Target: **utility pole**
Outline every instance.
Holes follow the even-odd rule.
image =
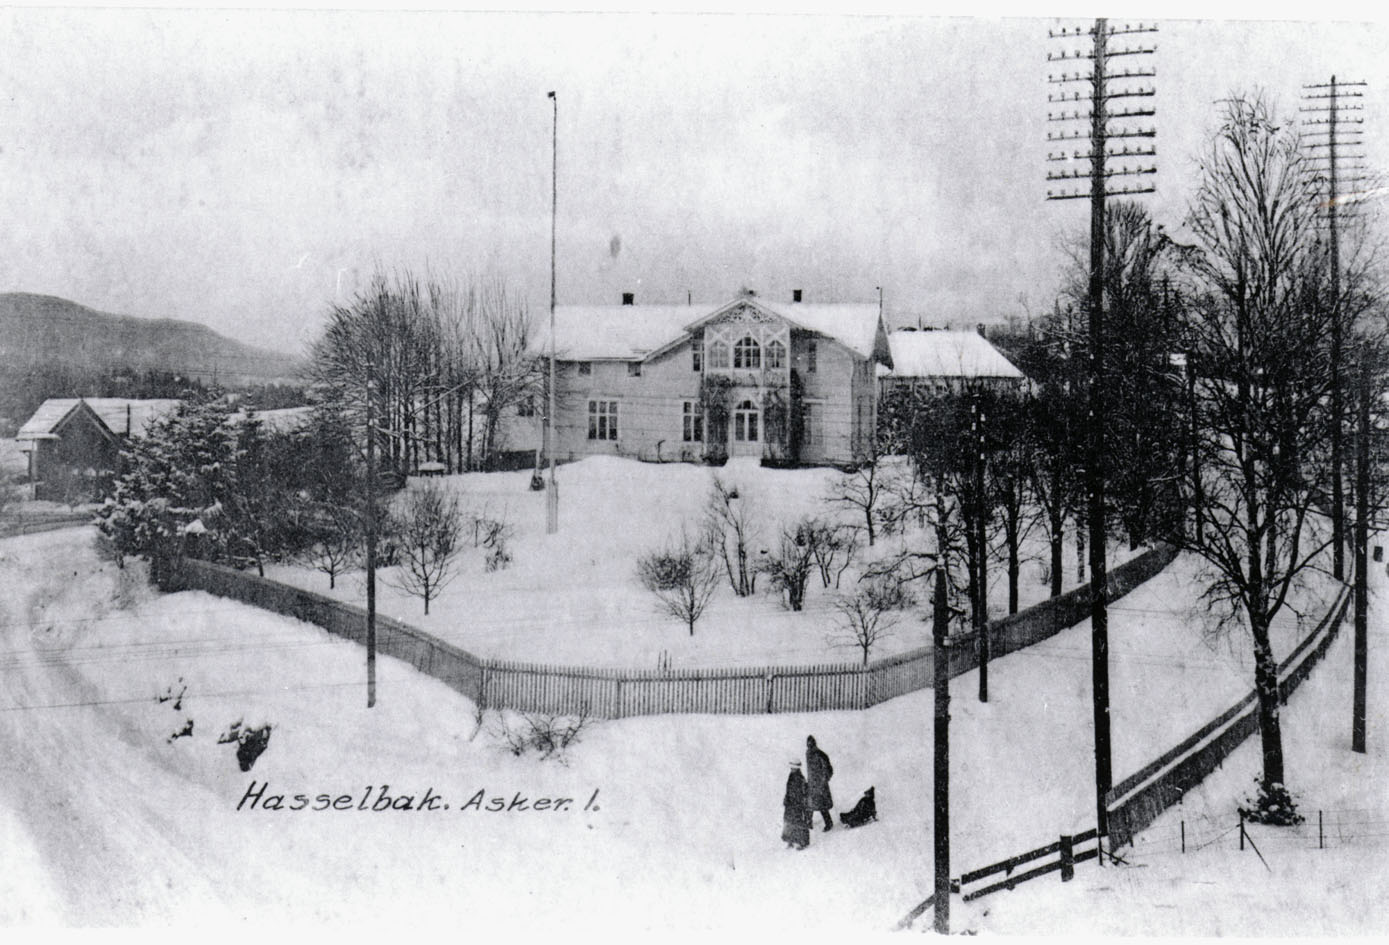
[[[946,554],[944,548],[938,548],[933,599],[934,762],[933,773],[934,839],[934,893],[935,931],[940,934],[949,934],[950,866],[949,807],[949,670],[946,649],[949,615],[946,593]]]
[[[1368,579],[1368,528],[1370,480],[1369,469],[1369,456],[1371,444],[1370,406],[1372,389],[1371,378],[1371,362],[1368,343],[1361,343],[1359,361],[1358,438],[1356,482],[1355,577],[1353,717],[1352,726],[1352,751],[1366,753],[1366,723]]]
[[[549,475],[546,486],[547,534],[555,534],[558,530],[558,492],[556,476],[556,360],[555,314],[556,304],[556,238],[557,216],[557,97],[555,91],[550,91],[547,96],[552,102],[552,223],[549,320],[550,328],[549,383],[547,418],[549,457]]]
[[[986,519],[988,515],[988,504],[984,495],[986,451],[985,428],[985,413],[980,401],[981,392],[976,388],[972,401],[972,441],[975,513],[973,525],[975,531],[974,540],[977,550],[974,579],[975,601],[975,629],[977,634],[979,659],[978,680],[978,698],[980,702],[988,702],[988,667],[990,656],[988,624]]]
[[[374,404],[375,396],[374,360],[369,356],[367,364],[366,401],[366,494],[367,498],[366,521],[366,566],[367,588],[366,642],[367,652],[367,708],[374,707],[376,700],[376,555],[377,533],[376,508],[376,459],[375,442],[376,438]]]
[[[1343,392],[1344,330],[1342,323],[1338,218],[1342,215],[1338,205],[1344,185],[1353,181],[1363,181],[1365,177],[1343,178],[1341,160],[1348,157],[1357,161],[1363,158],[1363,152],[1345,153],[1360,146],[1362,117],[1344,118],[1341,113],[1361,111],[1363,107],[1357,103],[1346,104],[1345,99],[1361,98],[1363,93],[1345,90],[1351,87],[1364,87],[1366,82],[1338,82],[1333,74],[1329,83],[1304,86],[1304,101],[1312,103],[1299,109],[1301,113],[1320,116],[1302,121],[1305,130],[1302,136],[1315,155],[1310,160],[1313,192],[1324,198],[1322,204],[1329,233],[1332,318],[1331,324],[1332,474],[1332,516],[1333,574],[1339,580],[1344,580],[1346,535],[1344,484],[1344,396]]]
[[[1156,25],[1111,26],[1106,18],[1097,18],[1089,29],[1049,31],[1049,38],[1075,42],[1087,35],[1090,46],[1048,54],[1048,62],[1089,64],[1075,72],[1049,75],[1048,82],[1063,89],[1048,96],[1049,103],[1075,103],[1075,110],[1048,113],[1048,122],[1087,122],[1088,134],[1078,130],[1048,133],[1048,141],[1065,149],[1087,140],[1088,150],[1048,152],[1048,161],[1061,163],[1061,168],[1047,173],[1048,182],[1089,182],[1089,195],[1079,188],[1046,192],[1049,200],[1090,198],[1089,344],[1089,383],[1086,462],[1092,640],[1092,686],[1094,709],[1097,828],[1101,839],[1107,836],[1106,796],[1112,784],[1109,705],[1106,546],[1104,487],[1104,381],[1103,326],[1106,207],[1107,197],[1154,192],[1155,186],[1143,183],[1143,177],[1156,174],[1156,165],[1146,160],[1156,156],[1154,127],[1125,125],[1110,129],[1109,122],[1152,118],[1155,88],[1146,82],[1156,75],[1155,69],[1133,68],[1110,72],[1108,62],[1117,57],[1149,55],[1156,51],[1156,45],[1110,48],[1112,38],[1157,32]],[[1072,83],[1090,83],[1089,95],[1063,90]],[[1135,98],[1139,103],[1109,111],[1109,101]],[[1133,184],[1110,187],[1111,182],[1130,177],[1138,179]],[[1088,169],[1067,164],[1089,161]],[[1088,112],[1078,107],[1088,98]],[[1123,162],[1119,167],[1110,166],[1110,160]]]

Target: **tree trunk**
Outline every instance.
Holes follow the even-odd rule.
[[[1009,614],[1017,614],[1019,607],[1019,591],[1020,565],[1019,540],[1016,527],[1010,530],[1008,546]]]
[[[1076,548],[1077,554],[1076,563],[1078,584],[1086,581],[1086,562],[1087,558],[1086,545],[1086,524],[1084,514],[1076,514]]]
[[[1062,510],[1058,508],[1048,509],[1050,520],[1050,552],[1051,578],[1050,597],[1060,596],[1063,592],[1064,577],[1063,572],[1063,544],[1064,514]]]
[[[1263,762],[1263,781],[1266,788],[1275,784],[1284,785],[1284,759],[1281,735],[1280,698],[1277,676],[1277,663],[1270,644],[1268,627],[1263,615],[1250,613],[1255,659],[1255,683]]]

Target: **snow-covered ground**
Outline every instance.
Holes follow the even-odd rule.
[[[197,592],[159,596],[94,553],[91,529],[78,528],[0,541],[0,850],[0,922],[11,924],[195,924],[235,928],[242,922],[436,923],[494,934],[697,931],[859,933],[887,930],[930,891],[931,693],[924,690],[865,711],[747,717],[667,716],[601,723],[587,729],[562,764],[504,750],[494,713],[475,734],[473,707],[462,696],[388,658],[381,659],[379,704],[366,709],[362,650],[312,627]],[[1082,867],[1072,885],[1046,879],[956,909],[955,928],[1010,932],[1097,931],[1234,934],[1316,925],[1324,931],[1383,931],[1377,842],[1300,854],[1261,842],[1272,875],[1248,852],[1211,859],[1140,851],[1129,869]],[[1088,826],[1093,802],[1086,625],[992,665],[990,704],[977,703],[972,672],[952,685],[952,846],[957,873]],[[1181,559],[1172,571],[1128,596],[1112,615],[1115,769],[1119,778],[1180,739],[1248,688],[1240,651],[1207,647],[1188,604],[1194,565]],[[1384,629],[1379,609],[1371,644],[1371,755],[1347,759],[1349,634],[1286,711],[1290,780],[1308,807],[1383,809]],[[881,820],[862,829],[815,833],[809,851],[792,853],[778,841],[785,770],[812,732],[833,758],[839,811],[874,784]],[[1258,767],[1248,748],[1185,805],[1186,816],[1229,822]],[[244,774],[220,734],[237,722],[274,725],[266,753]],[[376,803],[385,784],[391,797],[438,810],[356,810],[368,786]],[[479,792],[528,808],[491,813],[467,802]],[[269,797],[283,794],[286,808],[304,793],[304,810],[264,810]],[[345,797],[348,810],[315,810],[318,796]],[[255,809],[237,808],[253,785],[267,787]],[[539,798],[573,799],[559,811],[534,809]],[[1174,811],[1151,834],[1172,830]]]
[[[719,469],[683,464],[654,465],[615,457],[592,457],[560,468],[561,530],[554,536],[545,533],[544,493],[529,491],[530,472],[460,475],[440,480],[459,493],[468,511],[510,523],[513,564],[505,570],[485,572],[482,550],[465,547],[455,577],[425,616],[422,602],[391,586],[389,568],[378,584],[378,608],[479,655],[549,663],[655,669],[660,661],[674,667],[855,662],[861,655],[838,627],[833,603],[838,593],[812,574],[803,612],[787,611],[761,580],[756,595],[739,599],[722,580],[692,637],[683,623],[663,613],[656,598],[641,587],[636,575],[637,558],[678,536],[682,527],[696,534],[715,474],[739,491],[739,502],[751,509],[753,553],[775,547],[775,535],[807,515],[861,524],[859,514],[829,506],[824,499],[840,472],[821,468],[776,470],[738,459]],[[366,589],[360,571],[341,578],[332,592],[326,575],[309,567],[271,566],[266,576],[362,605]],[[1050,589],[1041,572],[1047,552],[1043,530],[1037,527],[1027,541],[1018,593],[1023,608],[1046,598]],[[876,658],[927,645],[931,639],[926,608],[915,608],[871,654]],[[996,562],[990,576],[991,614],[1007,613],[1008,593],[1005,565]],[[883,534],[873,549],[862,549],[859,560],[891,553],[903,537]],[[1066,587],[1077,585],[1073,544],[1066,542]],[[841,590],[852,594],[859,569],[856,565],[842,576]],[[1135,552],[1111,548],[1112,562],[1127,560]],[[920,534],[907,535],[916,548],[923,547]]]

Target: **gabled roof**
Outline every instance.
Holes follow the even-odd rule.
[[[138,400],[122,398],[53,398],[45,401],[17,433],[16,439],[50,439],[65,419],[84,401],[113,434],[122,435],[127,432],[127,416],[132,435],[142,435],[151,423],[177,409],[180,401],[176,399],[160,399]]]
[[[888,333],[888,342],[892,357],[893,368],[882,376],[909,378],[943,377],[948,378],[974,378],[979,377],[1024,379],[1025,375],[977,331],[899,330]]]
[[[747,303],[802,329],[830,337],[864,358],[872,359],[879,327],[878,303],[773,303],[758,297],[740,297],[718,305],[647,305],[557,306],[555,312],[556,355],[565,360],[640,360],[683,341],[690,331],[738,304]],[[549,352],[549,324],[541,324],[535,351],[542,354]]]

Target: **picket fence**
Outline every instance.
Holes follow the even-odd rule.
[[[614,718],[671,713],[746,714],[864,709],[901,695],[932,686],[933,648],[928,646],[861,665],[849,663],[708,669],[642,670],[563,666],[479,657],[405,623],[377,615],[377,652],[402,660],[484,706],[528,712]],[[316,593],[221,566],[188,559],[181,561],[166,588],[202,590],[321,626],[330,632],[365,645],[365,611]],[[989,625],[991,652],[996,658],[1048,637],[1088,616],[1089,588],[1084,586]],[[1109,598],[1116,599],[1162,570],[1176,554],[1170,546],[1159,546],[1115,568],[1109,575]],[[949,674],[953,677],[978,666],[977,632],[951,636],[948,645]]]

